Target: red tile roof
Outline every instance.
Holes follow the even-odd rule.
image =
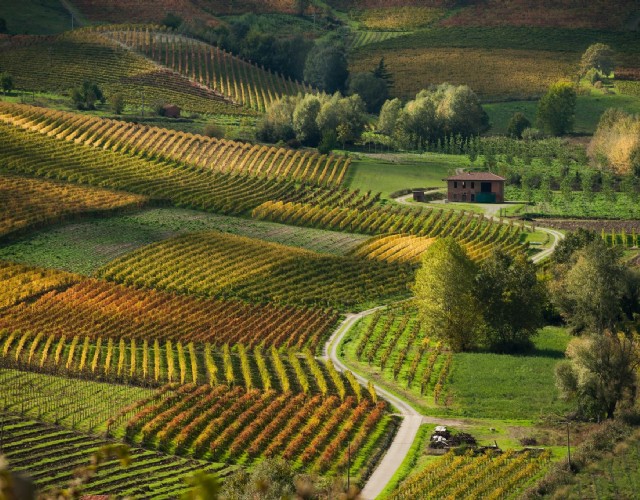
[[[449,181],[505,181],[505,178],[499,176],[490,172],[469,172],[465,173],[459,174],[443,179]]]

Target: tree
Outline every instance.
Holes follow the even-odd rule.
[[[558,244],[554,252],[551,257],[552,264],[557,268],[560,266],[569,265],[575,261],[574,257],[577,251],[582,249],[597,239],[596,233],[579,227],[576,231],[569,232]]]
[[[296,14],[299,16],[303,16],[309,6],[310,2],[310,0],[296,0],[295,2]]]
[[[566,263],[554,269],[555,277],[550,286],[553,301],[563,317],[569,324],[574,332],[592,331],[598,333],[608,330],[616,331],[624,327],[625,323],[638,308],[637,299],[637,280],[632,273],[621,261],[621,254],[617,248],[609,249],[601,239],[595,238],[580,249],[573,252]],[[580,244],[579,237],[573,239],[573,245]],[[589,237],[587,233],[582,233],[582,237]]]
[[[172,29],[177,30],[183,22],[182,18],[172,12],[168,12],[162,21],[162,25]]]
[[[393,135],[402,107],[402,103],[397,97],[391,100],[387,100],[382,106],[376,128],[378,132],[389,136]]]
[[[300,99],[299,97],[285,96],[270,105],[258,126],[256,134],[259,140],[275,143],[281,140],[286,141],[295,138],[295,133],[293,129],[293,113]]]
[[[464,138],[478,135],[489,128],[488,116],[481,106],[475,93],[468,86],[456,86],[445,83],[419,92],[414,100],[407,102],[397,120],[395,131],[398,142],[408,147],[414,147],[420,149],[426,144],[435,142],[453,136],[459,135]]]
[[[292,124],[297,139],[303,144],[313,146],[317,145],[321,137],[321,133],[317,123],[317,118],[322,106],[322,103],[319,97],[312,94],[307,94],[297,104],[293,113]]]
[[[394,80],[392,75],[385,64],[384,57],[382,57],[379,62],[375,69],[374,69],[372,73],[375,77],[383,80],[386,84],[388,90],[394,87]]]
[[[356,73],[350,76],[348,87],[348,95],[359,95],[364,102],[369,113],[378,113],[382,106],[389,96],[388,88],[384,80],[375,76],[369,72],[363,73]]]
[[[325,100],[322,105],[317,117],[317,124],[324,137],[324,135],[331,131],[338,133],[338,129],[341,125],[343,141],[349,142],[358,138],[364,129],[366,121],[365,108],[362,99],[357,95],[350,96],[345,98],[341,97],[339,93],[335,93],[331,98]]]
[[[218,124],[214,122],[210,122],[205,125],[203,131],[203,135],[207,137],[216,138],[224,138],[225,132],[223,128]]]
[[[590,45],[582,56],[580,66],[581,76],[584,76],[591,68],[601,72],[604,76],[608,76],[613,70],[615,65],[614,60],[614,53],[610,46],[600,43],[597,43]]]
[[[306,60],[304,70],[304,80],[324,91],[331,93],[344,90],[346,81],[349,75],[347,61],[344,46],[327,42],[323,42],[316,45],[309,53]]]
[[[601,116],[597,129],[590,142],[588,152],[593,164],[600,168],[613,170],[616,174],[635,174],[640,171],[640,117],[628,113],[621,109],[609,108]]]
[[[13,90],[14,86],[13,78],[12,77],[9,73],[4,72],[0,74],[0,86],[3,90],[3,94],[5,95]]]
[[[531,123],[522,112],[516,112],[511,118],[508,125],[507,131],[507,135],[518,139],[522,139],[522,133],[527,129],[531,127]]]
[[[101,90],[97,84],[89,81],[84,81],[82,85],[73,89],[72,90],[71,95],[72,101],[75,107],[80,110],[91,110],[95,109],[95,104],[98,100],[101,104],[105,102],[105,98]]]
[[[111,108],[114,113],[119,115],[123,113],[125,107],[125,103],[124,96],[118,93],[111,96],[110,101]]]
[[[455,351],[469,350],[477,345],[476,328],[481,316],[479,305],[474,295],[475,280],[477,269],[463,248],[452,237],[445,237],[432,244],[423,256],[421,268],[417,271],[414,289],[419,310],[428,332],[446,342]]]
[[[613,418],[617,407],[622,402],[633,405],[635,401],[637,386],[637,371],[640,366],[640,345],[637,334],[627,337],[621,334],[615,335],[608,331],[601,334],[593,334],[583,338],[577,338],[571,341],[567,349],[567,356],[570,360],[560,363],[556,368],[556,379],[558,387],[566,399],[576,399],[578,406],[578,415],[583,418],[590,418],[600,420],[600,417]]]
[[[552,85],[547,92],[541,99],[538,104],[537,111],[537,125],[548,134],[558,136],[572,131],[573,127],[577,97],[573,85],[567,82],[559,82]]]
[[[483,342],[490,350],[508,352],[529,348],[532,344],[531,339],[543,325],[543,310],[546,299],[546,290],[543,284],[538,281],[536,267],[524,254],[513,257],[501,252],[496,252],[483,261],[475,280],[475,292],[484,318],[483,325]]]

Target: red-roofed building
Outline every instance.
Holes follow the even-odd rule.
[[[445,179],[448,184],[448,202],[504,203],[504,185],[505,179],[499,176],[489,172],[469,172],[452,176]]]

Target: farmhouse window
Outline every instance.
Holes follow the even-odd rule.
[[[463,181],[462,184],[462,188],[466,188],[466,181]]]
[[[455,188],[459,187],[457,185],[457,181],[454,181],[453,186]]]
[[[473,182],[471,182],[471,189],[474,189],[475,187],[475,183]]]

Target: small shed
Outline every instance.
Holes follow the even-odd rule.
[[[414,201],[419,202],[425,202],[426,200],[425,193],[425,189],[413,189],[412,191],[413,199]]]
[[[448,193],[447,198],[449,202],[491,203],[504,203],[504,178],[490,172],[468,172],[455,175],[444,179],[448,185]]]
[[[172,104],[166,104],[162,106],[163,112],[163,116],[170,118],[180,118],[181,112],[181,108],[176,105]]]

